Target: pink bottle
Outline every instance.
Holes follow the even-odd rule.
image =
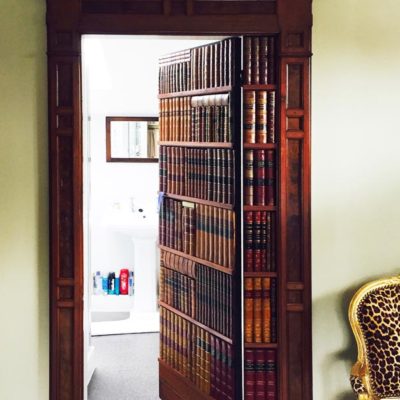
[[[128,293],[129,272],[128,270],[129,269],[121,269],[120,274],[120,295],[127,295]]]

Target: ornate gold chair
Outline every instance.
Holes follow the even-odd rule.
[[[360,400],[396,399],[400,399],[400,276],[371,282],[359,289],[352,299],[349,308],[349,319],[358,346],[358,359],[352,368],[350,380],[353,390]]]

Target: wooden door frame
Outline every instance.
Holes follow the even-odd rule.
[[[176,0],[47,0],[49,117],[50,208],[50,400],[82,400],[84,387],[83,368],[84,361],[83,346],[83,189],[81,42],[82,34],[181,35],[220,35],[279,34],[280,94],[281,99],[280,120],[280,139],[282,144],[280,152],[280,211],[281,229],[279,245],[281,256],[279,261],[281,269],[279,309],[282,316],[279,327],[280,400],[293,399],[288,385],[302,395],[301,400],[312,399],[311,331],[310,148],[310,70],[312,17],[310,0],[244,1],[239,0],[220,2],[216,9],[214,1]],[[294,282],[286,272],[288,264],[298,269],[298,277]],[[288,255],[290,239],[300,241],[299,246]],[[298,105],[291,109],[288,98],[298,98]],[[292,190],[297,190],[297,206],[291,203],[293,196]],[[296,160],[299,173],[290,175],[291,167],[296,170]],[[300,344],[294,338],[301,338],[300,350],[293,349]],[[297,148],[292,149],[289,143],[299,144]],[[292,254],[298,255],[294,261]]]

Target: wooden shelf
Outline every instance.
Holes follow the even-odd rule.
[[[273,272],[269,271],[268,272],[262,271],[258,271],[260,272],[245,272],[243,273],[244,277],[267,277],[276,278],[277,276],[277,272]]]
[[[270,206],[252,205],[244,205],[243,207],[243,211],[270,211],[272,212],[277,210],[277,207],[275,206]]]
[[[186,258],[195,262],[209,267],[218,270],[227,274],[232,275],[234,271],[231,269],[214,263],[185,253],[168,247],[167,246],[159,245],[160,250],[164,250],[182,257]]]
[[[191,202],[199,204],[207,205],[225,209],[232,210],[234,209],[234,205],[230,204],[217,202],[201,199],[198,198],[185,196],[172,194],[168,193],[164,193],[165,197],[183,201]]]
[[[210,88],[202,89],[197,89],[185,91],[171,93],[167,93],[159,94],[158,97],[159,99],[163,99],[179,97],[194,96],[202,95],[217,94],[232,92],[233,88],[232,86],[223,86],[221,87]]]
[[[275,143],[244,143],[243,146],[244,149],[275,149],[277,148],[277,144]]]
[[[273,84],[253,84],[249,85],[243,85],[243,90],[263,90],[272,91],[277,89],[277,85]]]
[[[218,337],[226,342],[230,344],[232,344],[232,339],[226,336],[199,322],[193,318],[180,311],[169,305],[161,301],[158,301],[159,305],[164,308],[176,314],[190,322],[205,330],[211,334]]]
[[[158,144],[165,146],[187,147],[202,148],[224,148],[229,149],[233,148],[233,143],[229,142],[200,142],[178,141],[162,141]]]
[[[244,343],[244,348],[253,349],[267,349],[269,348],[274,349],[278,348],[278,347],[277,343]]]
[[[158,360],[159,364],[160,384],[160,392],[164,395],[166,399],[184,399],[186,400],[190,398],[192,400],[216,400],[203,392],[188,378],[173,368],[167,363],[159,358]],[[182,393],[184,397],[177,396],[176,392],[175,392],[178,387],[180,393]]]

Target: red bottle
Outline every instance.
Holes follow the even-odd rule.
[[[128,293],[129,274],[129,270],[127,269],[121,269],[120,274],[120,295],[127,295]]]

